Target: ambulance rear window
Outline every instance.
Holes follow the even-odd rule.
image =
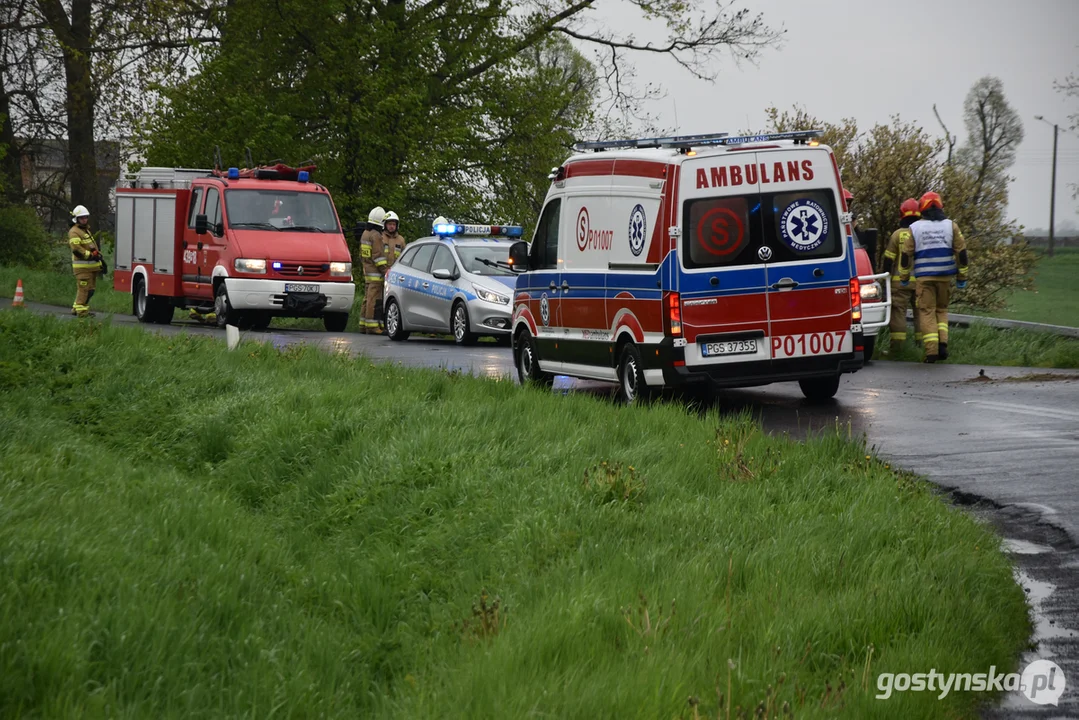
[[[838,256],[842,252],[841,231],[835,209],[833,192],[823,189],[764,195],[763,200],[771,206],[771,217],[764,219],[769,228],[767,241],[774,251],[771,263]]]
[[[706,198],[688,202],[685,212],[688,230],[683,239],[683,262],[687,268],[702,268],[751,264],[758,261],[756,250],[760,244],[760,204],[757,196]]]

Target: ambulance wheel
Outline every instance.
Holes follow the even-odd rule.
[[[871,360],[875,347],[875,342],[876,336],[868,336],[863,338],[863,347],[864,351],[863,353],[864,363],[868,364]]]
[[[519,334],[514,347],[515,361],[519,382],[523,385],[531,384],[548,387],[553,385],[554,375],[540,370],[538,354],[534,340],[527,330],[522,330]]]
[[[337,333],[342,332],[346,329],[349,317],[349,313],[324,313],[323,318],[324,326],[328,332],[333,332]]]
[[[396,300],[391,298],[388,301],[385,308],[385,327],[387,335],[391,341],[403,341],[408,339],[410,332],[403,330],[403,321],[400,307]]]
[[[451,313],[451,327],[456,345],[465,346],[476,344],[477,335],[471,331],[468,313],[465,303],[461,301],[457,301],[453,306]]]
[[[834,397],[838,389],[840,382],[840,376],[837,375],[828,377],[803,379],[799,381],[799,385],[803,393],[808,400],[816,402],[828,400]]]
[[[639,351],[633,343],[627,343],[622,350],[618,368],[619,398],[623,403],[630,405],[645,402],[650,398],[651,394],[645,382],[643,364]]]

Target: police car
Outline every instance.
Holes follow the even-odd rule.
[[[509,248],[524,234],[521,226],[478,225],[443,222],[440,217],[433,225],[434,236],[412,242],[387,273],[384,294],[385,324],[387,335],[394,341],[405,341],[412,332],[451,333],[458,345],[473,344],[479,336],[493,336],[508,342],[516,277],[509,267]]]

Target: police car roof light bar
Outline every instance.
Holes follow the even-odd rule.
[[[575,143],[573,147],[576,151],[598,151],[621,148],[643,148],[684,147],[711,144],[730,135],[727,133],[706,134],[629,139],[601,141],[588,141]]]

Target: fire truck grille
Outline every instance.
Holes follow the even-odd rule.
[[[283,277],[317,279],[329,271],[329,264],[310,264],[279,262],[274,262],[273,267],[276,274]]]

